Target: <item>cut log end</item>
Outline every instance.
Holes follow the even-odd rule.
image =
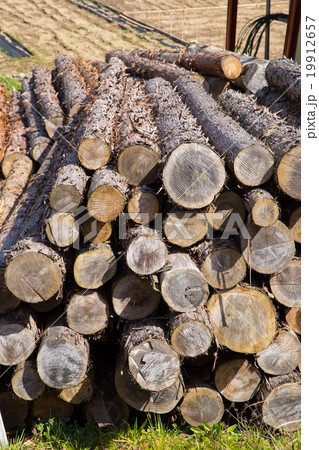
[[[301,207],[298,207],[297,209],[293,211],[289,219],[289,228],[295,242],[301,243]]]
[[[33,406],[32,411],[34,416],[36,420],[42,423],[53,417],[58,418],[65,420],[70,420],[73,414],[74,410],[74,406],[71,404],[64,401],[58,397],[56,393],[46,391],[43,395],[39,397],[33,402]]]
[[[135,222],[139,224],[148,224],[154,220],[155,216],[159,210],[159,203],[155,195],[150,192],[138,192],[134,193],[128,202],[127,210],[131,219]]]
[[[117,188],[110,185],[103,185],[95,189],[90,196],[87,206],[89,213],[96,219],[102,222],[110,222],[116,219],[120,213],[124,210],[125,203],[125,199],[122,194]]]
[[[46,234],[50,242],[54,245],[60,247],[67,247],[74,243],[78,239],[79,235],[79,231],[78,226],[73,216],[68,213],[64,213],[56,212],[48,219],[46,227]]]
[[[63,389],[59,392],[59,398],[68,403],[75,405],[77,405],[85,401],[88,401],[92,399],[94,392],[94,387],[91,378],[86,376],[79,384],[71,388]]]
[[[190,247],[204,238],[208,230],[208,226],[205,214],[192,212],[178,211],[179,212],[169,213],[164,223],[164,232],[168,241],[183,248]]]
[[[270,278],[270,286],[271,290],[275,297],[277,301],[284,305],[288,307],[300,307],[301,303],[301,261],[297,259],[287,265],[281,272],[274,275]]]
[[[35,399],[44,393],[45,389],[45,385],[40,378],[35,367],[23,367],[20,369],[18,367],[11,381],[12,388],[16,395],[24,400],[31,401]]]
[[[158,177],[158,172],[159,154],[150,148],[142,145],[135,145],[128,147],[122,151],[118,159],[118,170],[121,175],[127,179],[128,183],[134,186],[148,185],[154,182]]]
[[[242,65],[240,61],[236,56],[232,55],[226,55],[228,56],[224,56],[221,60],[221,67],[223,71],[225,78],[232,80],[237,78],[241,75],[242,71]]]
[[[84,238],[84,242],[89,241],[93,243],[103,243],[107,241],[110,237],[112,233],[112,227],[110,223],[105,223],[97,221],[96,219],[90,218],[85,222],[81,225],[82,231]]]
[[[292,330],[296,333],[301,334],[301,308],[291,308],[287,307],[286,309],[285,307],[285,318],[287,323]]]
[[[78,157],[81,164],[86,168],[90,170],[96,170],[106,165],[109,160],[111,154],[111,150],[108,144],[100,139],[96,138],[85,138],[81,143],[78,148]]]
[[[61,211],[70,213],[74,211],[80,205],[81,201],[81,196],[79,192],[75,186],[69,185],[60,185],[53,188],[50,194],[49,199],[51,208],[57,211]]]
[[[238,222],[238,217],[243,222],[245,219],[246,214],[246,210],[243,202],[240,196],[236,193],[232,191],[225,191],[220,194],[213,202],[210,206],[206,215],[208,223],[217,231],[224,231],[228,223],[231,219],[232,215],[236,216],[236,221],[232,223],[234,228],[239,228],[237,227],[241,225]]]
[[[166,263],[168,252],[165,244],[160,239],[155,236],[143,235],[145,236],[139,236],[133,239],[128,248],[126,255],[127,264],[132,271],[139,275],[149,275],[158,272]]]
[[[217,423],[221,420],[224,413],[224,407],[221,395],[216,391],[210,387],[195,387],[188,390],[184,397],[180,408],[182,416],[186,422],[192,426],[202,426],[203,422],[210,426]]]
[[[2,172],[5,178],[9,177],[8,176],[14,161],[19,158],[25,158],[25,153],[17,152],[12,152],[5,156],[2,162]]]
[[[239,181],[245,185],[250,186],[258,186],[269,180],[273,174],[274,166],[274,160],[268,149],[259,144],[253,144],[241,150],[234,160],[234,172]]]
[[[45,122],[45,128],[48,135],[51,139],[56,140],[61,136],[63,128],[63,117],[52,117],[54,118],[46,119]]]
[[[298,145],[285,154],[281,160],[278,166],[277,171],[277,175],[278,183],[281,188],[286,194],[295,199],[301,200],[301,147],[302,146]]]
[[[212,334],[210,329],[208,325],[204,322],[197,320],[188,320],[176,326],[171,334],[171,344],[175,351],[182,356],[187,357],[193,358],[198,356],[207,352],[211,345],[212,341]]]

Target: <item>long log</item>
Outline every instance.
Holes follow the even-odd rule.
[[[295,242],[300,243],[301,243],[301,207],[297,207],[291,214],[289,218],[289,228]]]
[[[29,408],[29,403],[26,401],[21,399],[11,392],[6,391],[1,393],[0,394],[0,408],[5,428],[8,430],[14,429],[26,420],[28,414]]]
[[[217,198],[213,201],[207,210],[206,215],[207,220],[210,225],[214,230],[219,231],[229,231],[234,228],[236,229],[244,222],[246,215],[246,211],[245,206],[242,199],[236,192],[232,191],[224,191],[219,194]]]
[[[180,411],[183,418],[189,425],[197,427],[202,426],[203,422],[208,425],[211,426],[221,421],[224,414],[224,404],[221,395],[209,385],[200,385],[188,389],[183,398],[183,400],[180,406]]]
[[[127,210],[130,217],[135,223],[147,225],[154,220],[156,215],[159,211],[159,202],[156,196],[155,191],[147,186],[142,186],[131,190],[129,194],[129,198],[127,204]]]
[[[29,80],[23,80],[22,85],[22,99],[25,112],[26,121],[28,126],[27,130],[27,135],[29,140],[30,152],[33,159],[41,164],[51,149],[52,143],[43,125],[41,117],[37,109],[36,98],[33,89],[33,82],[31,77]]]
[[[134,186],[147,185],[153,183],[158,177],[160,154],[159,139],[154,114],[152,100],[150,96],[146,94],[145,90],[141,81],[131,78],[127,78],[125,85],[124,95],[118,115],[119,124],[115,134],[114,152],[117,157],[117,165],[119,173],[127,179],[129,184]]]
[[[15,369],[13,376],[11,380],[11,384],[13,392],[19,397],[30,402],[43,394],[45,390],[45,385],[40,378],[37,371],[36,364],[36,360],[30,359],[17,365]]]
[[[236,352],[245,353],[255,353],[264,349],[271,343],[276,334],[276,323],[275,310],[271,301],[265,293],[258,289],[254,288],[238,286],[232,289],[212,295],[208,302],[207,307],[215,336],[219,344],[223,345]]]
[[[49,137],[56,140],[61,134],[63,126],[64,115],[60,105],[55,91],[52,84],[50,72],[46,68],[39,66],[34,68],[32,72],[33,80],[33,86],[36,97],[38,110],[41,115],[43,123]]]
[[[167,212],[167,216],[163,224],[163,230],[168,241],[173,244],[183,248],[190,247],[203,239],[208,231],[208,224],[204,213],[184,210],[176,207],[170,207]]]
[[[256,138],[261,141],[270,148],[274,155],[276,168],[276,176],[278,184],[283,191],[290,196],[297,199],[301,199],[301,153],[300,148],[301,136],[299,131],[288,125],[270,112],[267,108],[260,107],[250,98],[240,93],[230,90],[219,96],[218,101],[224,110],[245,129]]]
[[[275,199],[267,190],[263,189],[252,189],[245,194],[244,198],[245,206],[253,221],[257,225],[263,227],[271,226],[278,220],[279,216],[279,207]]]
[[[297,64],[290,60],[285,57],[272,59],[267,66],[266,71],[266,78],[269,85],[274,87],[280,90],[285,95],[293,102],[300,102],[301,98],[301,67]]]
[[[189,77],[184,77],[179,79],[174,83],[183,100],[194,115],[212,144],[220,155],[224,156],[228,165],[241,183],[250,186],[257,186],[264,183],[270,179],[273,173],[274,160],[271,154],[267,148],[249,134],[232,119],[221,111],[214,99]]]
[[[162,177],[164,186],[173,202],[185,208],[197,209],[208,205],[221,189],[225,181],[225,171],[223,163],[217,154],[207,145],[207,141],[196,121],[169,83],[159,78],[155,78],[146,82],[146,92],[154,96],[158,129],[161,140],[162,161],[164,166]]]
[[[277,273],[270,278],[270,286],[271,290],[277,301],[286,306],[291,307],[300,307],[301,303],[301,261],[298,259],[292,261],[281,271]]]
[[[5,153],[6,143],[6,132],[8,124],[8,109],[7,105],[8,101],[8,95],[7,88],[5,84],[0,82],[0,164],[1,164]]]
[[[62,420],[70,420],[73,414],[74,410],[74,406],[70,403],[68,403],[59,398],[56,392],[45,391],[45,393],[33,401],[32,412],[34,418],[41,423],[45,423],[49,419],[53,417]]]
[[[178,312],[192,312],[205,303],[209,295],[209,291],[207,283],[203,275],[189,255],[186,253],[173,253],[168,256],[167,263],[167,269],[160,274],[161,292],[164,299],[171,309]]]

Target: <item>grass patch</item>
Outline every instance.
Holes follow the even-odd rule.
[[[24,449],[45,450],[49,449],[60,450],[107,450],[126,449],[165,450],[169,449],[180,450],[206,449],[221,450],[237,450],[241,449],[250,450],[262,449],[269,450],[299,450],[301,446],[300,431],[293,433],[286,433],[265,428],[258,428],[250,425],[232,426],[228,427],[223,423],[218,424],[211,427],[206,424],[201,427],[177,426],[176,424],[166,425],[161,416],[152,414],[140,425],[137,420],[133,425],[127,424],[123,429],[113,428],[99,429],[94,423],[89,422],[84,426],[80,426],[76,423],[67,424],[55,419],[50,419],[44,424],[37,424],[36,429],[36,434],[30,438],[25,438],[23,432],[10,442],[10,450],[17,450]]]
[[[6,84],[8,91],[11,92],[15,89],[17,90],[21,90],[21,82],[13,78],[4,76],[0,74],[0,82]]]

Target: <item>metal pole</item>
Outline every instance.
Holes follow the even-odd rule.
[[[235,51],[236,39],[237,14],[238,4],[238,0],[228,0],[227,18],[226,39],[226,49],[231,51]]]
[[[265,59],[268,60],[269,58],[269,50],[270,32],[270,26],[268,22],[265,29]],[[270,12],[271,0],[267,0],[266,7],[266,15],[270,15]]]
[[[298,44],[298,36],[300,32],[301,10],[301,0],[291,0],[290,4],[288,20],[286,35],[285,41],[284,50],[283,54],[288,58],[296,58],[296,52]]]
[[[9,445],[7,437],[6,432],[3,421],[1,413],[1,409],[0,411],[0,448],[5,448],[9,447]]]

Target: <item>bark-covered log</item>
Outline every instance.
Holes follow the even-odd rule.
[[[17,365],[14,371],[13,376],[11,380],[11,384],[13,392],[19,397],[25,400],[30,401],[35,399],[44,393],[45,389],[45,385],[40,378],[37,371],[36,364],[36,360],[30,359]]]
[[[51,149],[52,143],[43,125],[41,116],[37,110],[36,98],[33,89],[32,77],[28,80],[23,80],[22,85],[22,99],[24,107],[26,120],[28,126],[26,132],[29,139],[30,153],[33,159],[41,164]]]
[[[227,399],[233,402],[245,402],[251,399],[255,394],[259,387],[262,380],[262,374],[258,369],[245,358],[232,358],[221,363],[216,369],[215,374],[215,384],[219,392]]]
[[[274,388],[263,404],[263,421],[269,425],[276,429],[279,428],[284,431],[296,431],[301,425],[301,383],[287,383]]]
[[[278,89],[285,95],[293,102],[300,102],[301,98],[301,67],[297,64],[290,60],[285,57],[284,57],[271,60],[267,66],[266,71],[266,78],[269,85],[274,87]]]
[[[166,263],[168,255],[167,247],[166,246],[156,231],[150,228],[141,226],[129,229],[129,238],[123,243],[127,246],[126,257],[126,261],[129,268],[138,275],[144,276],[153,274],[161,270]]]
[[[297,207],[291,214],[289,218],[289,228],[295,242],[301,243],[301,207]]]
[[[75,331],[82,334],[88,335],[97,333],[103,330],[108,326],[110,315],[110,310],[107,298],[105,294],[101,292],[92,290],[81,290],[74,293],[71,297],[67,307],[66,318],[69,327]]]
[[[19,425],[26,420],[28,413],[29,409],[29,405],[27,401],[21,399],[11,392],[7,391],[0,393],[0,408],[5,428],[8,430],[15,429]]]
[[[35,314],[28,306],[24,305],[4,315],[0,316],[0,364],[7,366],[19,364],[27,359],[35,349],[38,330],[36,321]]]
[[[92,65],[98,72],[100,75],[103,71],[104,72],[107,67],[107,63],[104,61],[100,60],[96,60],[94,61],[93,61]]]
[[[190,312],[194,311],[205,303],[209,294],[208,286],[204,277],[191,258],[187,253],[173,253],[168,256],[167,263],[167,269],[160,274],[161,292],[164,299],[171,309],[178,312]]]
[[[41,338],[41,342],[37,357],[37,369],[40,377],[47,386],[58,389],[66,389],[78,385],[83,379],[88,367],[89,346],[84,337],[69,328],[64,326],[54,325],[47,329]]]
[[[172,315],[169,325],[170,329],[170,334],[171,344],[175,351],[181,355],[181,356],[194,358],[202,354],[207,353],[212,343],[213,337],[210,324],[207,313],[203,307],[199,307],[195,312],[181,313]]]
[[[212,295],[207,305],[208,314],[209,314],[215,336],[219,344],[223,345],[234,351],[242,353],[255,353],[264,349],[271,343],[276,334],[276,323],[275,310],[271,301],[265,293],[258,289],[251,287],[244,287],[238,286],[232,289]]]
[[[11,169],[11,167],[15,159],[23,157],[28,153],[28,142],[26,136],[26,129],[23,117],[24,110],[23,107],[21,93],[15,90],[11,95],[8,113],[9,121],[6,138],[6,148],[2,163],[2,172],[5,177],[7,177]]]
[[[242,253],[246,261],[247,265],[257,272],[265,274],[271,274],[282,271],[293,259],[295,252],[295,246],[294,241],[288,228],[281,222],[277,220],[272,226],[264,227],[260,227],[249,221],[246,224],[245,231],[241,231],[241,247]]]
[[[5,314],[13,310],[18,307],[21,301],[10,292],[7,288],[4,281],[4,276],[5,270],[0,267],[0,314]]]
[[[271,290],[277,301],[286,306],[291,307],[300,307],[301,303],[301,261],[297,259],[290,262],[281,272],[277,273],[270,278],[270,286]]]
[[[73,215],[69,213],[59,212],[53,212],[52,216],[47,220],[46,227],[46,234],[49,241],[54,245],[61,248],[70,246],[79,239],[79,228]]]
[[[6,132],[8,124],[8,117],[7,98],[8,94],[6,85],[5,84],[0,82],[0,164],[1,164],[5,153],[6,143]]]
[[[301,334],[301,308],[294,308],[286,307],[285,310],[285,318],[287,323],[292,330],[296,333]]]
[[[83,60],[79,58],[74,60],[74,62],[84,81],[86,86],[86,90],[90,93],[94,93],[93,92],[98,86],[99,76],[99,72],[95,66],[89,61],[87,61]]]
[[[245,194],[244,199],[245,205],[248,212],[251,216],[254,223],[259,226],[264,227],[270,226],[274,224],[277,220],[279,216],[279,207],[275,199],[267,190],[263,189],[252,189]]]
[[[9,217],[26,187],[33,168],[32,160],[27,156],[25,155],[20,157],[13,161],[12,165],[0,194],[0,228]]]
[[[184,396],[183,400],[180,407],[180,411],[183,418],[189,425],[197,427],[202,426],[203,422],[208,425],[211,426],[221,421],[224,414],[224,407],[221,395],[209,385],[200,385],[188,389]]]
[[[233,229],[237,229],[244,222],[246,215],[246,210],[243,202],[241,197],[235,192],[231,191],[224,191],[218,195],[217,199],[212,202],[208,209],[206,213],[206,217],[208,222],[213,229],[217,231],[229,231]]]
[[[107,167],[103,167],[96,171],[92,177],[87,197],[88,197],[87,209],[90,215],[101,222],[109,222],[116,219],[120,213],[124,210],[128,188],[126,179],[114,171],[112,167],[108,166]]]
[[[270,111],[276,114],[283,119],[290,125],[296,128],[301,128],[301,107],[300,103],[293,103],[284,95],[280,91],[270,86],[268,86],[261,89],[256,92],[256,97],[258,104],[268,107]]]
[[[242,70],[242,66],[238,58],[228,52],[222,51],[200,53],[196,53],[180,51],[155,50],[147,51],[139,50],[132,53],[134,53],[143,58],[153,59],[181,66],[189,70],[193,70],[202,74],[205,75],[215,76],[224,79],[234,79],[240,76]]]
[[[88,178],[83,169],[79,165],[71,164],[60,168],[57,174],[56,180],[49,198],[51,208],[57,211],[72,212],[78,208],[81,203]]]
[[[173,201],[184,208],[197,209],[208,205],[223,186],[226,174],[223,163],[217,154],[209,147],[201,129],[196,123],[196,121],[169,83],[159,78],[146,82],[146,91],[154,96],[158,129],[161,140],[162,159],[164,167],[162,176],[165,189]]]
[[[246,264],[244,259],[235,242],[229,239],[221,239],[217,238],[212,241],[205,241],[197,247],[197,253],[198,258],[201,262],[200,268],[207,282],[215,289],[228,289],[234,287],[243,280],[246,274]]]
[[[229,81],[215,77],[205,76],[206,80],[208,84],[208,93],[216,100],[220,94],[230,87],[230,85]]]
[[[105,243],[100,243],[96,244],[92,243],[87,247],[82,249],[78,254],[75,260],[73,268],[73,272],[76,283],[81,287],[87,289],[97,289],[111,279],[115,275],[117,268],[117,262],[111,247]]]
[[[157,198],[154,190],[146,186],[142,186],[136,188],[131,191],[129,197],[127,205],[127,210],[129,215],[132,220],[138,224],[142,224],[146,225],[153,221],[156,215],[159,211],[159,202]]]
[[[68,115],[72,116],[78,112],[86,97],[87,93],[84,81],[72,59],[68,56],[64,54],[60,54],[55,58],[56,69],[54,82],[65,110]]]
[[[133,320],[144,319],[153,313],[157,308],[160,302],[161,296],[158,286],[151,278],[145,277],[139,277],[133,273],[129,273],[114,281],[112,292],[112,302],[115,313],[120,317],[126,320]]]
[[[112,233],[112,227],[110,223],[106,223],[100,222],[93,218],[90,218],[81,224],[81,230],[84,237],[84,243],[88,242],[97,243],[103,243],[108,241]]]
[[[178,379],[180,375],[180,357],[168,343],[165,338],[165,324],[159,321],[144,319],[146,320],[132,323],[128,328],[124,340],[124,349],[127,360],[128,367],[131,374],[141,388],[150,391],[160,391],[173,385]]]
[[[34,418],[41,423],[45,423],[49,419],[53,417],[59,419],[70,420],[73,414],[74,410],[74,406],[70,403],[68,403],[59,398],[56,392],[45,391],[43,395],[34,400],[32,407],[32,413]]]
[[[116,128],[114,150],[116,156],[118,170],[121,175],[127,179],[128,183],[135,186],[146,185],[153,183],[158,177],[160,155],[159,140],[154,114],[152,98],[146,94],[144,87],[141,81],[131,78],[127,78],[125,85],[124,96],[118,114],[118,125]]]
[[[301,193],[301,159],[300,144],[301,138],[300,131],[290,126],[270,112],[267,108],[260,107],[250,98],[233,90],[229,90],[221,95],[218,100],[224,110],[245,129],[256,138],[261,141],[270,148],[274,155],[275,161],[277,182],[282,190],[287,194],[293,198],[300,199]]]
[[[201,212],[187,211],[180,208],[173,207],[168,209],[166,218],[163,224],[163,230],[168,241],[183,248],[190,247],[204,238],[208,230],[208,226],[205,214]]]
[[[177,80],[174,84],[181,95],[184,101],[197,119],[203,130],[220,155],[224,156],[230,168],[235,174],[239,181],[248,186],[257,186],[264,183],[271,178],[273,172],[274,160],[271,154],[267,148],[249,134],[232,119],[221,111],[213,98],[208,94],[189,77],[184,77]]]
[[[61,390],[58,395],[62,400],[73,405],[77,405],[85,401],[90,401],[94,394],[94,387],[92,378],[89,376],[85,376],[81,382],[76,386],[64,389]]]
[[[268,347],[256,354],[256,359],[259,366],[265,373],[273,375],[282,375],[287,374],[296,369],[300,361],[301,353],[301,345],[299,340],[295,333],[292,331],[279,330],[279,334],[271,343]]]
[[[124,84],[126,66],[119,59],[112,59],[108,65],[105,71],[100,74],[99,86],[93,101],[87,105],[85,109],[86,117],[77,129],[75,137],[75,142],[78,152],[78,157],[81,164],[88,169],[95,170],[100,168],[107,164],[111,154],[114,122],[121,102],[123,97],[125,82]]]
[[[55,91],[52,84],[50,71],[42,66],[39,66],[34,68],[32,72],[33,78],[33,87],[37,102],[37,107],[42,118],[43,123],[49,137],[55,140],[61,136],[63,125],[64,116]]]

